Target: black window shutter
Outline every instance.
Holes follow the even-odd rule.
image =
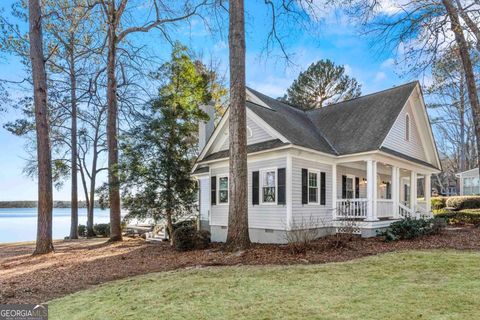
[[[308,170],[306,169],[302,169],[302,204],[308,204]]]
[[[259,171],[253,171],[252,174],[252,204],[254,205],[258,205],[259,203]]]
[[[321,205],[325,205],[326,203],[326,176],[325,172],[321,172],[320,175],[320,184],[321,182],[320,189],[320,203]]]
[[[342,199],[346,199],[347,195],[346,184],[347,177],[346,175],[342,175]]]
[[[281,168],[277,170],[278,180],[278,192],[277,190],[278,195],[278,199],[277,203],[283,205],[287,204],[286,203],[286,170],[285,168]]]
[[[216,176],[212,176],[211,179],[211,203],[212,205],[216,205]]]
[[[355,180],[355,198],[359,198],[360,196],[360,192],[359,181],[360,183],[359,177],[356,177]]]

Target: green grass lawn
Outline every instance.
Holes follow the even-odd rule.
[[[480,252],[442,251],[408,251],[408,252],[383,254],[348,262],[317,265],[251,267],[247,266],[197,269],[152,274],[114,282],[49,302],[50,319],[478,319],[480,315]]]

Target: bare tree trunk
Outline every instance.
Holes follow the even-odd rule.
[[[239,250],[247,248],[250,244],[248,224],[247,176],[246,127],[246,103],[245,70],[245,53],[244,4],[244,0],[233,0],[229,2],[229,40],[230,84],[229,147],[230,152],[229,167],[229,207],[228,230],[226,245],[230,250]]]
[[[108,107],[107,114],[107,133],[108,159],[109,175],[108,173],[109,189],[110,221],[110,241],[122,241],[121,224],[120,197],[118,169],[118,148],[117,125],[118,109],[116,91],[117,93],[117,83],[115,74],[117,41],[116,28],[118,21],[116,21],[117,14],[115,8],[115,1],[109,1],[108,42],[107,75],[108,76],[107,91],[107,103]]]
[[[476,39],[475,45],[477,50],[480,52],[480,29],[477,25],[470,17],[466,11],[464,9],[461,4],[460,0],[456,0],[457,8],[460,15],[470,30],[474,35]]]
[[[95,196],[96,181],[97,169],[98,154],[97,150],[98,146],[97,145],[97,140],[94,143],[94,154],[92,162],[92,170],[90,184],[90,201],[89,205],[87,209],[87,237],[91,237],[95,236],[94,227],[93,229],[94,221]]]
[[[476,86],[476,81],[470,56],[469,47],[464,35],[457,11],[450,0],[442,0],[451,22],[451,28],[455,36],[456,43],[459,49],[464,71],[465,71],[465,77],[470,104],[472,109],[474,125],[476,134],[477,154],[480,150],[480,104]],[[480,162],[479,164],[480,157],[478,157],[477,162],[480,173]]]
[[[43,52],[42,18],[41,8],[39,0],[29,0],[29,27],[30,57],[32,65],[32,74],[34,90],[35,121],[36,125],[37,143],[38,171],[38,212],[37,231],[36,248],[34,254],[44,254],[53,251],[52,232],[52,211],[53,207],[52,184],[51,152],[47,104],[47,88],[45,62]]]
[[[78,185],[77,174],[78,166],[77,161],[78,157],[77,144],[77,113],[76,82],[75,65],[73,48],[70,48],[70,68],[69,72],[70,76],[71,96],[71,218],[70,239],[78,239]],[[72,34],[70,44],[74,42]]]
[[[172,213],[170,210],[167,210],[166,214],[167,220],[167,229],[166,231],[168,235],[169,239],[171,245],[174,245],[173,236],[173,232],[174,232],[173,228]]]
[[[459,85],[460,97],[459,115],[460,119],[460,137],[461,141],[460,152],[460,163],[459,167],[460,171],[461,172],[465,171],[466,159],[466,147],[465,124],[465,110],[464,87],[464,79],[462,78]]]

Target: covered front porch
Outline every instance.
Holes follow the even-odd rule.
[[[377,222],[382,225],[388,221],[387,225],[392,221],[408,216],[416,218],[431,216],[430,196],[431,192],[430,178],[431,172],[410,166],[403,167],[397,163],[370,159],[338,163],[333,167],[334,188],[333,193],[334,211],[334,220],[353,220],[367,222]]]

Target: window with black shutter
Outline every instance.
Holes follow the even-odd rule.
[[[212,205],[216,205],[216,176],[212,176],[211,179],[211,203]]]
[[[278,180],[278,197],[277,204],[285,205],[286,203],[286,170],[285,168],[281,168],[277,170]]]
[[[325,172],[321,172],[320,175],[320,203],[321,205],[325,205],[326,203],[326,176]]]
[[[308,170],[306,169],[302,169],[302,204],[308,204]]]
[[[259,203],[259,171],[253,171],[252,174],[252,204],[254,205],[258,205]]]
[[[342,199],[346,199],[347,197],[347,185],[346,187],[347,181],[347,177],[346,175],[342,175]]]
[[[360,180],[359,177],[356,177],[355,180],[355,198],[360,198],[360,182],[359,184]]]

